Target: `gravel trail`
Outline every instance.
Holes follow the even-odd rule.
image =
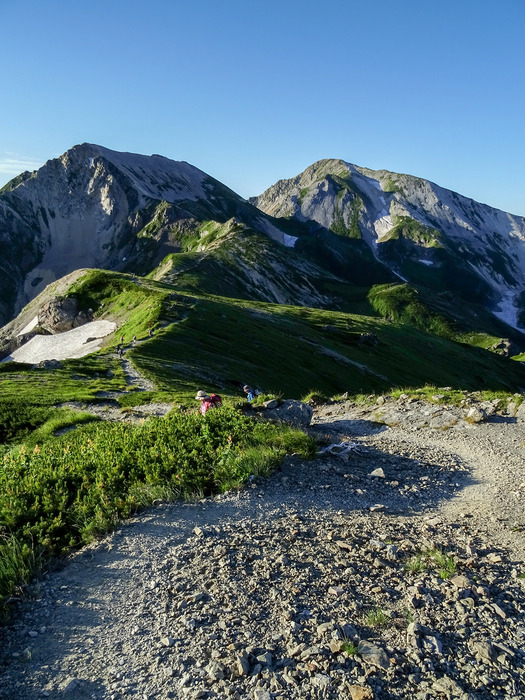
[[[345,456],[324,455],[307,463],[291,455],[271,478],[254,481],[244,490],[189,504],[161,503],[128,522],[104,540],[77,553],[61,570],[48,574],[34,588],[34,599],[22,605],[13,625],[0,631],[0,698],[191,698],[285,699],[458,698],[465,700],[525,697],[525,592],[522,494],[525,488],[525,422],[497,416],[477,425],[459,423],[448,431],[378,425],[360,408],[348,403],[317,409],[311,430],[333,442],[355,443]]]

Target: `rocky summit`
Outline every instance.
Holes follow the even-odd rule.
[[[315,221],[325,229],[357,241],[362,240],[379,260],[386,264],[404,280],[430,287],[441,295],[449,295],[472,302],[476,298],[484,301],[494,314],[515,328],[525,328],[525,219],[476,202],[421,178],[380,170],[375,171],[340,160],[321,160],[292,179],[279,181],[262,194],[250,200],[269,215],[280,217],[291,217],[301,221]]]

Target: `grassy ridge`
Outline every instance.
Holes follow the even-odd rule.
[[[458,389],[486,389],[514,391],[525,384],[525,370],[522,366],[490,353],[445,339],[403,324],[390,323],[382,319],[321,310],[225,299],[200,298],[184,320],[162,329],[151,342],[139,346],[130,352],[133,362],[163,390],[174,392],[180,398],[200,385],[207,389],[220,388],[229,393],[236,392],[240,381],[259,385],[269,392],[300,398],[314,389],[328,396],[345,392],[362,393],[385,391],[397,386],[450,385]],[[380,342],[373,348],[360,345],[359,340],[362,333],[376,334]]]

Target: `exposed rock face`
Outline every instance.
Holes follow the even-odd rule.
[[[64,299],[54,299],[44,304],[39,311],[38,316],[38,322],[39,326],[53,334],[67,331],[92,321],[92,314],[88,312],[80,311],[77,300],[73,298],[66,298]]]
[[[455,296],[468,300],[483,300],[496,316],[515,328],[523,329],[523,309],[525,302],[525,218],[509,214],[462,196],[423,179],[382,170],[376,171],[356,166],[341,160],[325,160],[315,163],[293,179],[279,181],[259,196],[250,200],[263,211],[274,216],[293,217],[301,221],[313,221],[341,236],[363,240],[381,261],[385,262],[404,279],[430,287],[438,292],[451,291]]]
[[[49,161],[36,172],[22,174],[7,185],[0,194],[0,254],[3,270],[0,280],[0,324],[4,324],[49,284],[79,268],[89,267],[149,273],[166,254],[177,249],[177,241],[170,234],[177,221],[194,217],[200,221],[211,219],[223,222],[234,216],[240,216],[243,220],[282,244],[284,234],[268,217],[223,185],[188,163],[172,161],[159,155],[147,156],[116,152],[96,145],[82,144],[71,149],[59,158]]]
[[[507,357],[511,357],[519,354],[523,351],[517,344],[506,338],[503,338],[498,342],[491,346],[490,350]]]

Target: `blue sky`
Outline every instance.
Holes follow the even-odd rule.
[[[34,169],[79,143],[91,142],[124,152],[156,153],[197,166],[244,196],[257,195],[280,178],[292,177],[317,160],[332,157],[376,169],[382,168],[423,177],[470,197],[516,214],[525,215],[525,51],[525,0],[396,0],[255,1],[109,0],[69,1],[59,0],[0,0],[0,100],[0,186],[24,169]]]

